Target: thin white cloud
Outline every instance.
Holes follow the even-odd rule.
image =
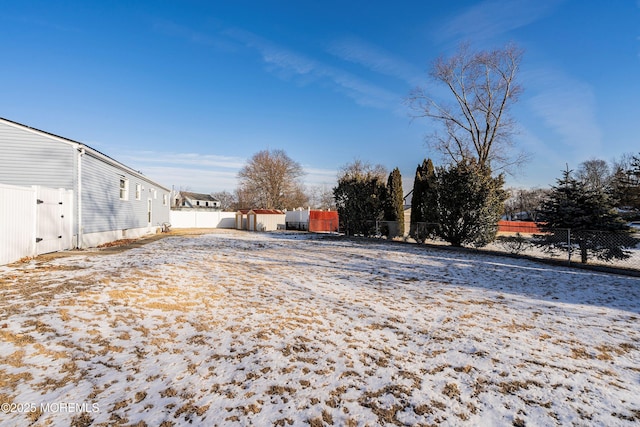
[[[158,19],[153,22],[153,28],[157,31],[166,35],[183,39],[191,43],[209,46],[223,50],[235,50],[235,46],[227,40],[223,38],[211,36],[211,35],[193,30],[191,28],[183,26],[168,20]]]
[[[400,100],[399,96],[387,90],[367,82],[345,71],[330,66],[284,47],[277,45],[254,34],[243,30],[233,29],[225,32],[228,36],[244,43],[249,47],[259,52],[269,71],[278,75],[283,78],[302,77],[304,82],[330,82],[336,91],[343,93],[351,98],[360,105],[379,108],[394,108]]]
[[[139,162],[142,158],[145,164],[156,165],[160,164],[171,165],[176,165],[191,166],[196,165],[202,167],[213,167],[227,169],[240,169],[245,163],[247,159],[237,157],[191,153],[179,153],[144,151],[138,151],[136,152],[124,153],[121,158],[125,161],[134,161]]]
[[[433,35],[439,42],[454,39],[485,40],[530,24],[536,21],[547,14],[560,3],[565,0],[486,0],[471,7],[451,20],[436,28]]]
[[[368,68],[376,72],[397,78],[405,81],[413,86],[420,84],[421,80],[421,71],[408,62],[383,49],[358,39],[354,38],[347,38],[331,43],[328,48],[328,52],[346,61],[356,63]]]
[[[544,124],[560,136],[561,142],[578,152],[587,153],[592,156],[600,150],[602,141],[602,132],[598,125],[597,118],[596,98],[590,85],[576,80],[566,76],[561,72],[547,70],[528,74],[526,78],[537,93],[530,97],[527,102],[534,114],[542,119]]]
[[[314,74],[322,66],[318,62],[303,55],[277,45],[250,32],[239,29],[230,29],[224,32],[229,37],[243,43],[248,47],[257,50],[265,63],[278,69],[287,70],[295,74],[305,75]]]
[[[300,84],[318,83],[323,84],[328,82],[336,91],[344,94],[352,99],[359,105],[384,109],[389,108],[394,109],[401,101],[401,97],[394,93],[365,81],[342,70],[327,65],[300,53],[296,52],[274,43],[251,32],[236,28],[232,28],[222,31],[217,38],[191,29],[166,20],[157,20],[154,24],[154,28],[158,31],[171,36],[181,38],[193,43],[205,45],[210,45],[219,49],[236,50],[238,43],[258,52],[266,66],[266,70],[285,80],[294,79]]]
[[[204,168],[160,166],[156,166],[142,165],[144,174],[155,181],[169,188],[176,189],[189,190],[207,194],[222,191],[234,191],[237,185],[237,172],[224,171]]]
[[[337,170],[333,169],[328,169],[316,168],[308,166],[303,166],[304,171],[305,175],[303,180],[305,185],[310,186],[324,186],[328,188],[337,185]]]
[[[515,175],[507,175],[508,186],[513,186],[527,188],[541,187],[548,188],[548,185],[553,184],[555,177],[559,176],[562,169],[566,162],[569,161],[562,152],[558,151],[556,145],[547,143],[539,136],[534,134],[530,129],[520,126],[517,134],[515,138],[517,145],[532,155],[527,163],[527,168],[517,169]]]
[[[178,189],[187,189],[205,194],[222,191],[234,191],[238,184],[237,176],[239,171],[246,163],[247,159],[240,157],[192,153],[183,153],[152,151],[132,151],[124,150],[120,151],[111,149],[112,155],[119,161],[135,170],[141,171],[144,175],[166,187]],[[308,165],[303,165],[304,175],[302,180],[305,186],[332,186],[336,184],[337,170],[318,168]],[[98,146],[97,142],[91,146]]]
[[[215,155],[209,154],[130,150],[124,149],[119,150],[112,148],[110,154],[124,164],[141,172],[145,175],[168,188],[183,189],[204,193],[223,191],[233,191],[237,185],[237,172],[246,164],[246,159],[239,157]]]
[[[401,97],[392,92],[377,86],[368,83],[363,80],[356,77],[349,73],[333,68],[325,68],[321,73],[338,85],[338,90],[351,98],[359,105],[377,108],[388,108],[395,109],[401,101]]]

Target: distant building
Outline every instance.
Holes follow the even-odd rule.
[[[182,191],[177,193],[173,200],[173,204],[172,208],[181,209],[204,209],[221,210],[221,202],[210,195],[206,194]]]

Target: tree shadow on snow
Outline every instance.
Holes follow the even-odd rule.
[[[338,278],[348,284],[350,277],[378,285],[385,280],[398,286],[423,286],[444,285],[459,289],[470,288],[484,289],[497,296],[504,293],[547,302],[598,306],[640,313],[640,278],[545,264],[531,260],[514,258],[463,250],[454,250],[386,242],[379,242],[362,239],[318,238],[293,239],[286,235],[271,234],[269,239],[284,250],[291,250],[287,265],[296,267],[302,277],[308,271],[319,267],[328,269],[325,280]],[[282,259],[261,253],[259,257],[263,262],[282,263]],[[268,241],[261,241],[269,247]]]

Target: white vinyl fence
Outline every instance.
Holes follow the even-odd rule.
[[[299,230],[308,231],[309,228],[310,210],[305,210],[297,209],[299,210],[286,211],[285,223],[288,230]]]
[[[32,257],[46,253],[69,249],[73,248],[73,194],[72,190],[52,189],[38,186],[28,187],[22,187],[0,184],[0,265],[11,263],[26,257]]]
[[[236,213],[234,212],[206,211],[198,210],[170,210],[170,222],[172,228],[228,228],[230,229],[235,228],[235,223]]]

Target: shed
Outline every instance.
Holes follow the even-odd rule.
[[[250,231],[274,231],[285,227],[286,216],[283,211],[271,209],[252,209],[247,214],[247,229]]]
[[[236,212],[235,221],[235,228],[238,230],[246,230],[247,228],[247,213],[251,210],[247,209],[241,209]]]
[[[72,192],[71,200],[73,220],[68,232],[71,236],[72,247],[82,248],[95,246],[123,238],[133,238],[158,231],[164,222],[169,222],[170,200],[170,190],[131,168],[81,142],[76,141],[5,119],[0,117],[0,184],[23,187],[40,186]]]

